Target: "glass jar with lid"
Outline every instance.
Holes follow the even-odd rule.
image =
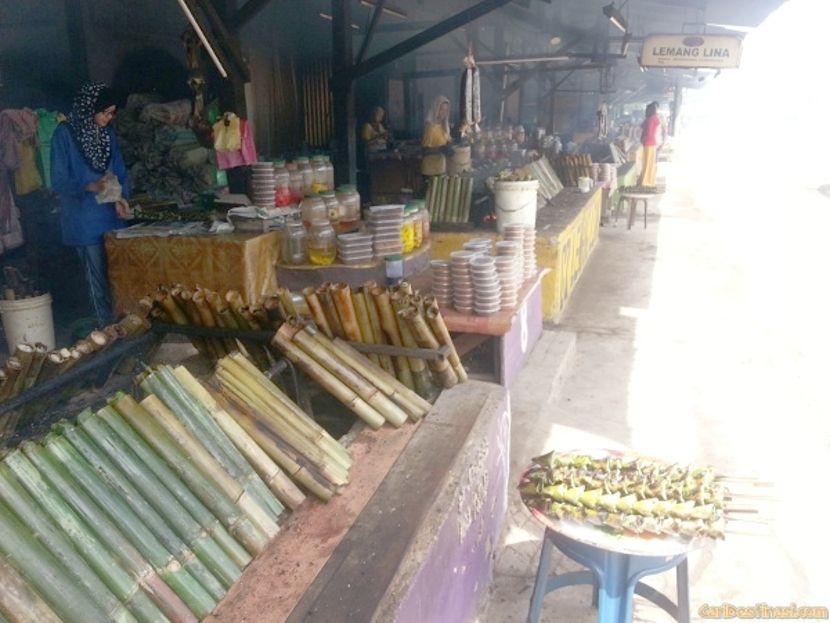
[[[328,219],[316,219],[312,222],[307,241],[307,248],[309,260],[312,264],[322,266],[330,265],[334,262],[337,253],[336,234]]]
[[[287,164],[286,168],[288,169],[289,177],[289,182],[292,198],[292,203],[300,203],[305,196],[303,182],[303,176],[295,161]]]
[[[426,204],[426,200],[420,200],[419,218],[421,219],[422,237],[422,244],[429,239],[430,235],[430,214]]]
[[[337,199],[334,191],[323,191],[321,196],[326,206],[328,218],[331,223],[336,226],[340,220],[340,205]]]
[[[326,183],[329,189],[335,190],[335,176],[334,167],[329,156],[324,154],[323,159],[326,175]]]
[[[312,191],[315,192],[320,193],[329,189],[327,182],[327,173],[323,156],[317,155],[311,159],[312,181]]]
[[[285,225],[282,237],[281,257],[283,265],[300,265],[307,263],[307,251],[306,247],[307,237],[306,230],[302,222],[290,222]]]
[[[295,201],[292,193],[290,181],[290,174],[285,165],[285,160],[274,160],[274,167],[275,193],[275,204],[280,207],[289,205]]]
[[[300,207],[302,220],[305,226],[310,227],[314,221],[324,219],[328,222],[328,211],[323,198],[317,195],[309,195],[302,200]]]
[[[349,228],[356,226],[360,220],[361,200],[355,186],[351,185],[343,185],[338,188],[336,195],[340,205],[340,222],[342,227]]]
[[[305,157],[300,157],[296,160],[298,168],[302,175],[303,183],[303,192],[306,193],[312,192],[313,180],[313,170],[309,158]]]
[[[401,233],[404,254],[411,253],[415,248],[415,220],[414,213],[417,208],[410,203],[406,206]]]

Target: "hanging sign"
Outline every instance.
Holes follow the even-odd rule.
[[[695,35],[681,34],[679,35],[653,35],[646,38],[643,44],[640,64],[645,67],[662,67],[707,68],[716,69],[735,68],[739,67],[742,45],[742,37],[733,35]]]

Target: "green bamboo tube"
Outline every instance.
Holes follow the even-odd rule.
[[[430,221],[434,223],[434,203],[435,185],[434,180],[430,179],[428,184],[425,202],[428,213],[430,217]]]
[[[198,521],[190,515],[186,507],[170,490],[167,483],[157,478],[131,447],[121,441],[116,434],[103,419],[88,411],[78,416],[78,424],[110,458],[115,463],[121,467],[147,500],[163,514],[167,520],[187,541],[196,554],[205,562],[227,589],[241,576],[241,567],[225,551],[222,547]],[[176,489],[182,490],[177,484]]]
[[[47,548],[38,541],[24,524],[4,504],[0,503],[0,553],[20,572],[47,603],[66,623],[112,623],[113,618],[79,582],[52,554]],[[30,518],[26,516],[26,520],[31,526]]]
[[[443,187],[441,177],[432,178],[435,188],[434,197],[433,201],[434,207],[432,215],[432,223],[439,223],[441,216],[441,203]]]
[[[388,339],[394,346],[401,347],[404,345],[390,300],[388,292],[384,288],[377,287],[372,289],[371,295],[377,307],[380,323],[384,333]],[[410,368],[408,359],[403,356],[395,356],[394,359],[397,373],[396,376],[402,383],[411,389],[415,390],[415,382]]]
[[[473,189],[473,178],[469,177],[465,178],[466,184],[465,183],[466,189],[464,203],[464,222],[469,222],[470,220],[472,203]]]
[[[444,219],[444,222],[449,223],[455,223],[455,213],[456,205],[455,198],[457,185],[455,176],[448,176],[446,180],[447,187],[446,198],[446,207]]]
[[[124,533],[154,567],[156,571],[186,604],[197,617],[202,618],[212,611],[217,602],[201,585],[188,569],[191,565],[187,563],[183,565],[152,531],[145,522],[114,489],[106,484],[67,439],[55,433],[50,433],[42,440],[51,460],[61,468],[77,485],[76,490],[84,490]],[[192,553],[183,551],[178,555],[182,561],[195,558]]]
[[[461,222],[461,205],[462,183],[462,179],[458,176],[454,176],[454,195],[453,199],[454,203],[454,208],[453,215],[455,223]]]
[[[283,508],[276,504],[272,494],[207,412],[184,388],[170,369],[162,366],[147,376],[141,384],[142,388],[148,393],[155,393],[209,451],[231,477],[238,479],[243,487],[271,518],[275,522]]]
[[[437,303],[433,300],[431,305],[425,309],[426,318],[436,338],[441,345],[449,347],[448,358],[460,382],[464,383],[467,379],[467,374],[456,351],[451,337],[438,307]]]
[[[403,345],[408,348],[417,348],[418,346],[407,323],[398,315],[400,311],[408,307],[408,296],[400,292],[394,294],[390,297],[390,301],[395,312],[394,319],[397,324]],[[422,396],[429,396],[432,392],[432,380],[426,363],[423,359],[416,357],[408,357],[409,366],[415,383],[415,390]]]
[[[332,284],[327,282],[317,288],[316,293],[321,304],[328,323],[334,335],[345,339],[345,334],[332,297],[330,289]]]
[[[377,287],[377,282],[370,281],[363,284],[360,290],[365,302],[374,341],[375,344],[385,344],[385,341],[376,304],[371,294],[372,289]],[[396,373],[392,358],[388,355],[379,354],[378,357],[380,366],[394,377]],[[332,336],[327,336],[332,339]]]
[[[58,498],[49,501],[57,511],[56,519],[74,512],[83,522],[83,526],[123,570],[135,586],[140,586],[143,593],[137,592],[132,598],[127,592],[127,600],[141,599],[142,594],[150,598],[157,608],[157,612],[173,622],[186,622],[195,623],[197,619],[189,608],[163,580],[147,560],[121,531],[102,511],[88,495],[76,487],[76,483],[53,462],[44,448],[32,442],[25,442],[21,447],[26,457],[48,484],[48,490]],[[130,607],[140,620],[156,620],[158,614],[141,602],[139,611]],[[146,617],[139,616],[141,611],[146,612]]]
[[[362,399],[349,387],[315,360],[292,341],[297,328],[289,328],[285,324],[277,333],[274,339],[278,348],[294,363],[349,409],[375,430],[379,428],[385,420],[377,411]]]
[[[218,407],[210,411],[220,426],[231,439],[281,503],[292,510],[296,510],[305,499],[305,495],[288,477],[285,473],[264,451],[253,439],[230,415],[227,409],[227,402],[221,395],[211,392],[211,397]]]
[[[360,342],[368,344],[374,344],[374,336],[369,317],[369,313],[366,305],[366,301],[363,295],[360,291],[353,291],[351,295],[353,307],[354,307],[360,331]],[[378,365],[380,361],[378,355],[374,353],[370,353],[366,356]]]
[[[311,327],[307,327],[296,333],[293,341],[302,349],[352,390],[378,413],[382,419],[379,425],[385,420],[396,427],[400,427],[407,419],[407,414],[403,411],[373,384],[315,340],[313,336],[317,331]]]
[[[350,287],[344,283],[337,283],[331,289],[331,296],[341,322],[346,339],[359,342],[361,339],[360,329],[355,309],[352,302],[351,291]]]
[[[238,505],[238,497],[248,495],[195,440],[183,428],[178,431],[179,437],[187,437],[185,446],[167,430],[160,420],[175,420],[175,416],[154,396],[150,396],[140,405],[127,395],[119,397],[113,405],[129,423],[173,468],[201,500],[222,522],[240,543],[253,555],[262,551],[270,538],[245,511],[255,508],[255,519],[264,514],[258,505],[252,501],[248,504]],[[250,561],[250,557],[238,553],[231,557],[243,567]]]
[[[210,430],[212,435],[220,442],[226,454],[235,467],[243,486],[266,512],[265,516],[255,519],[259,526],[268,536],[274,536],[279,530],[276,521],[284,511],[284,507],[274,496],[252,467],[226,434],[215,421],[205,403],[210,401],[207,391],[183,365],[171,370],[171,379],[176,382],[182,391],[182,397],[188,399],[190,404],[196,407],[205,428]]]
[[[0,558],[0,600],[0,614],[5,620],[14,623],[20,623],[29,621],[39,623],[63,623],[58,615],[41,597],[15,568],[4,560]]]
[[[270,429],[285,446],[291,450],[293,456],[302,456],[304,460],[300,463],[313,465],[325,479],[337,487],[348,483],[348,469],[339,457],[330,452],[321,436],[314,432],[307,432],[301,429],[290,413],[277,403],[270,404],[255,393],[241,380],[234,375],[222,370],[217,377],[223,389],[228,393],[237,398],[240,404],[251,410],[251,415],[263,424],[268,424]]]
[[[443,175],[441,181],[442,186],[441,197],[441,215],[440,222],[444,223],[449,222],[451,202],[450,191],[451,190],[449,177]]]
[[[245,567],[251,560],[251,556],[228,531],[235,527],[235,521],[240,513],[229,499],[223,497],[219,491],[184,459],[176,467],[186,467],[181,471],[168,464],[167,457],[161,456],[127,423],[115,406],[111,404],[98,412],[98,416],[116,433],[122,443],[133,450],[137,456],[170,491],[197,522],[218,544],[240,569]],[[126,409],[127,400],[123,400],[121,406]],[[260,541],[267,541],[262,534]],[[132,401],[135,406],[139,408],[138,404]]]
[[[400,318],[404,319],[408,324],[412,335],[418,345],[423,348],[436,350],[440,348],[440,344],[428,326],[424,318],[418,311],[416,307],[413,306],[398,312]],[[440,360],[430,360],[428,365],[440,381],[443,388],[448,389],[458,384],[458,378],[447,359]]]
[[[244,409],[237,409],[234,403],[229,403],[229,412],[232,416],[255,441],[293,480],[323,501],[328,501],[334,494],[335,486],[329,481],[317,472],[315,467],[305,462],[302,457],[279,441],[278,435],[266,418],[255,418],[252,413],[255,409],[243,402]]]
[[[149,623],[168,620],[139,585],[138,581],[123,569],[119,563],[107,549],[98,534],[90,529],[76,513],[46,481],[29,459],[19,449],[11,452],[3,461],[14,473],[23,485],[37,502],[42,512],[46,513],[64,532],[87,563],[110,590],[138,621]]]
[[[0,506],[5,505],[19,517],[27,522],[27,531],[31,530],[32,536],[60,562],[55,565],[66,569],[71,578],[91,596],[86,599],[93,601],[96,607],[112,616],[123,616],[126,620],[135,621],[135,619],[78,551],[68,536],[61,528],[61,524],[53,522],[27,490],[22,485],[8,464],[4,460],[0,465],[0,497],[3,502]],[[18,567],[30,580],[34,580],[26,570]],[[14,548],[18,543],[7,543],[8,548]],[[55,606],[53,602],[49,600],[50,605]]]
[[[313,285],[303,289],[302,293],[311,312],[312,317],[315,323],[327,336],[332,337],[334,334],[323,309],[322,304]]]

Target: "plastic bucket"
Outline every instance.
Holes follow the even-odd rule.
[[[14,352],[17,345],[23,342],[34,343],[39,342],[45,344],[50,351],[55,348],[54,328],[51,305],[52,299],[50,293],[39,296],[17,300],[0,300],[0,312],[8,346],[9,353]]]
[[[504,227],[512,223],[521,223],[535,227],[536,223],[538,180],[528,181],[496,181],[493,186],[497,219],[497,228],[499,233],[504,233]]]

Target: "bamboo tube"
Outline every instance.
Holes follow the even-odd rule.
[[[2,393],[2,386],[6,383],[7,379],[7,377],[6,373],[4,369],[0,368],[0,393]]]
[[[229,499],[222,498],[207,479],[201,478],[195,469],[187,470],[178,470],[160,457],[155,451],[150,443],[146,442],[125,420],[112,404],[98,411],[97,415],[117,436],[114,441],[132,449],[136,456],[170,491],[197,522],[217,543],[238,567],[243,568],[251,561],[251,556],[228,531],[235,527],[239,512]],[[260,542],[267,542],[267,538],[252,531],[249,532],[259,538]]]
[[[345,339],[345,334],[330,291],[332,283],[326,282],[316,289],[316,293],[320,301],[324,311],[325,316],[334,336],[340,337]]]
[[[197,290],[192,295],[190,299],[197,316],[198,320],[195,324],[206,327],[213,328],[219,326],[210,306],[207,302],[205,293],[201,290]],[[232,350],[236,348],[235,344],[232,340],[216,339],[210,340],[212,350],[217,359],[225,355],[229,350],[229,342],[232,346]]]
[[[60,370],[65,362],[63,356],[60,351],[53,351],[48,353],[41,369],[37,382],[42,383],[51,379],[58,375]]]
[[[291,291],[289,289],[282,287],[278,287],[276,292],[282,304],[282,308],[288,316],[297,314],[297,312]]]
[[[405,320],[408,324],[412,335],[419,347],[436,350],[440,348],[440,344],[426,323],[425,319],[418,312],[417,308],[413,306],[398,312],[399,316]],[[458,383],[458,377],[446,358],[440,360],[430,360],[428,365],[439,379],[443,388],[448,389],[454,386]]]
[[[150,313],[154,307],[154,301],[152,297],[147,296],[140,299],[137,305],[138,307],[135,315],[142,316],[146,319],[149,319]]]
[[[0,613],[6,621],[13,623],[21,623],[29,621],[39,623],[62,623],[62,619],[58,615],[39,595],[11,564],[0,558],[0,584],[3,588],[0,592]]]
[[[64,374],[76,366],[82,358],[81,353],[77,348],[62,348],[61,353],[64,357],[64,361],[58,374]]]
[[[6,374],[6,381],[0,391],[0,401],[14,397],[15,393],[15,388],[23,368],[22,362],[16,357],[12,356],[7,359],[4,369]]]
[[[156,303],[165,313],[172,323],[179,325],[188,325],[188,319],[184,311],[180,308],[178,304],[170,293],[166,291],[160,291],[155,294],[154,298]]]
[[[96,351],[102,351],[109,347],[111,340],[110,336],[102,330],[96,330],[89,333],[88,339],[93,345]]]
[[[103,451],[83,429],[64,422],[60,422],[53,426],[54,431],[66,439],[72,446],[88,463],[97,475],[123,499],[165,546],[202,586],[216,604],[225,595],[225,589],[217,575],[206,564],[199,546],[194,536],[200,532],[193,521],[196,530],[195,534],[187,522],[186,514],[179,514],[180,519],[170,519],[173,508],[150,503],[135,481]]]
[[[120,577],[123,589],[128,591],[122,599],[143,620],[155,621],[160,614],[172,621],[197,623],[197,619],[188,607],[162,579],[151,565],[120,530],[118,526],[109,520],[91,498],[85,493],[76,489],[75,483],[52,462],[47,458],[48,454],[44,448],[32,442],[25,442],[21,447],[29,464],[21,463],[20,468],[28,470],[28,477],[34,478],[43,498],[41,507],[52,506],[50,513],[56,521],[60,518],[62,527],[67,531],[66,517],[70,517],[82,547],[86,546],[87,539],[99,544],[99,550],[107,553],[112,565],[117,565],[116,579]],[[129,603],[134,600],[138,601],[138,613]],[[154,607],[147,607],[151,599]],[[140,587],[143,593],[135,590]]]
[[[401,292],[391,295],[390,300],[395,313],[394,318],[397,324],[403,345],[408,348],[417,348],[418,346],[413,336],[409,325],[397,314],[408,306],[408,297]],[[416,357],[409,357],[408,362],[415,384],[416,391],[422,396],[429,396],[432,392],[432,380],[427,365],[423,359]]]
[[[201,524],[188,511],[186,506],[171,492],[166,483],[157,478],[143,462],[133,449],[121,441],[103,419],[87,411],[78,416],[78,424],[90,437],[128,477],[150,503],[160,510],[172,527],[186,538],[194,551],[213,572],[227,590],[241,575],[241,568]],[[182,489],[176,485],[177,491]]]
[[[264,522],[264,511],[236,479],[232,478],[221,465],[184,426],[157,396],[150,394],[139,405],[147,413],[151,414],[153,418],[146,418],[141,411],[124,410],[132,423],[143,431],[155,431],[154,423],[161,427],[203,475],[214,483],[215,487],[231,500],[235,505],[252,523],[258,529],[258,519]],[[163,437],[159,435],[157,443],[163,443]],[[248,541],[248,536],[243,543]]]
[[[344,358],[351,366],[359,368],[365,368],[364,376],[372,376],[372,381],[400,406],[408,412],[414,419],[418,419],[430,411],[432,405],[412,390],[407,387],[391,374],[382,368],[366,362],[361,353],[344,341],[337,338],[330,342],[337,352],[338,357]]]
[[[321,301],[316,292],[314,287],[310,286],[303,289],[302,292],[305,298],[313,319],[318,328],[331,338],[333,338],[334,334],[323,309]]]
[[[404,280],[399,283],[397,287],[398,289],[397,291],[404,295],[409,296],[413,296],[414,292],[412,286],[410,282]]]
[[[198,305],[193,300],[194,294],[191,290],[183,288],[175,288],[172,293],[176,299],[180,307],[187,317],[189,326],[202,326],[202,315]],[[224,352],[224,348],[219,340],[204,337],[192,336],[191,341],[197,349],[204,355],[210,358],[217,358],[223,356]]]
[[[275,328],[272,322],[268,317],[266,310],[260,304],[255,306],[250,307],[250,312],[255,319],[258,325],[264,330]]]
[[[14,358],[20,362],[21,366],[16,376],[12,390],[11,396],[15,396],[25,389],[26,382],[35,357],[35,349],[32,344],[22,343],[15,348]]]
[[[283,509],[262,481],[205,409],[189,391],[192,387],[185,388],[182,384],[181,379],[168,368],[163,366],[158,368],[141,383],[142,388],[149,393],[155,393],[177,416],[185,425],[205,446],[231,476],[239,480],[243,487],[263,510],[275,521]],[[274,527],[266,525],[264,518],[258,521],[266,533],[272,533]],[[199,385],[191,376],[193,384]],[[189,376],[185,369],[184,373]]]
[[[96,352],[97,348],[95,344],[87,338],[78,341],[73,347],[80,353],[82,359],[89,357]]]
[[[450,204],[451,200],[450,195],[450,186],[449,177],[445,176],[442,176],[441,181],[442,186],[441,197],[441,210],[440,223],[449,222],[450,212]]]
[[[272,322],[272,326],[276,324],[281,324],[289,315],[282,305],[282,301],[277,295],[264,298],[263,305],[267,315]]]
[[[360,291],[356,291],[351,294],[353,307],[354,307],[360,333],[360,342],[368,344],[375,344],[373,331],[370,323],[369,314],[366,304],[366,300]],[[368,353],[367,356],[372,362],[379,365],[380,361],[378,355],[374,353]]]
[[[154,567],[156,571],[186,604],[197,617],[205,617],[217,603],[188,570],[188,564],[182,565],[156,536],[141,517],[133,511],[127,503],[95,473],[90,465],[66,439],[51,432],[44,438],[43,443],[50,460],[60,467],[71,479],[77,485],[70,490],[82,490],[97,502],[98,506],[109,518],[131,541]],[[186,555],[193,558],[192,552]]]
[[[244,302],[237,291],[235,297],[231,296],[233,302],[230,306],[238,328],[244,330],[259,330],[259,326],[244,304]],[[243,344],[260,369],[266,369],[270,367],[270,362],[264,346],[262,343],[251,340],[243,340]]]
[[[431,305],[425,310],[427,320],[436,338],[441,345],[449,347],[448,359],[460,382],[464,383],[467,379],[467,374],[456,351],[450,335],[436,302],[433,300]]]
[[[94,597],[52,554],[47,548],[34,538],[28,527],[21,522],[4,504],[0,504],[0,551],[17,570],[23,574],[34,588],[66,623],[109,623],[113,621],[108,610],[100,605]]]
[[[350,286],[344,283],[338,283],[331,287],[331,295],[341,323],[346,339],[359,342],[361,340],[361,336],[355,309],[352,302]]]
[[[380,323],[384,333],[392,344],[399,347],[403,346],[403,342],[393,310],[390,301],[389,295],[385,289],[377,287],[372,289],[371,295],[377,307]],[[407,358],[402,356],[396,356],[394,359],[397,372],[396,376],[405,385],[411,389],[415,389],[414,379]]]
[[[316,341],[313,336],[315,329],[310,327],[296,333],[293,341],[301,348],[342,382],[344,383],[375,410],[384,419],[394,426],[399,428],[407,419],[407,414],[403,411],[374,385]]]
[[[118,322],[118,325],[125,329],[128,337],[140,334],[150,330],[150,324],[147,318],[134,313],[128,314]]]
[[[297,365],[313,379],[371,427],[375,429],[379,428],[385,420],[381,414],[363,400],[350,388],[338,379],[292,341],[293,336],[297,332],[297,328],[287,328],[289,325],[283,325],[274,338],[276,344],[291,361]]]
[[[6,506],[25,522],[35,539],[60,561],[56,566],[64,567],[69,573],[90,596],[86,600],[110,615],[126,616],[127,620],[136,621],[132,616],[76,548],[60,523],[52,521],[28,490],[22,484],[5,459],[0,465],[0,497],[4,502],[0,507]],[[11,543],[7,546],[16,547],[18,543]],[[29,580],[35,580],[27,573]]]
[[[207,304],[214,319],[215,326],[227,329],[238,329],[238,328],[223,299],[218,293],[206,289],[204,295]],[[224,339],[225,350],[230,353],[241,349],[241,345],[237,340],[230,338]]]
[[[369,281],[364,283],[360,290],[360,294],[363,296],[368,314],[373,338],[373,343],[378,344],[385,344],[384,336],[380,322],[379,314],[374,299],[371,294],[372,289],[377,286],[376,282]],[[379,365],[391,375],[395,377],[395,368],[392,359],[389,355],[383,355],[378,355]]]

